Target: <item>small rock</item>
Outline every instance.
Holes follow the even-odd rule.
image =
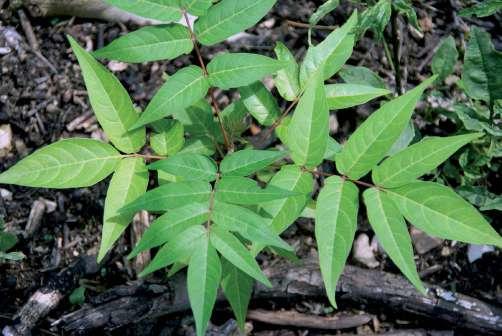
[[[376,268],[380,263],[376,260],[375,255],[377,248],[376,240],[373,241],[376,243],[371,244],[368,235],[361,233],[354,242],[353,251],[353,256],[356,260],[370,268]]]
[[[266,76],[263,80],[264,85],[268,88],[267,89],[271,91],[275,86],[275,82],[272,76]]]
[[[0,55],[4,55],[8,54],[13,50],[9,47],[0,47]]]
[[[2,197],[4,201],[12,201],[12,192],[6,189],[0,188],[0,197]]]
[[[422,17],[424,18],[419,19],[419,25],[423,32],[428,32],[433,30],[434,26],[432,19],[428,16]]]
[[[6,46],[14,49],[18,51],[18,52],[22,52],[23,51],[22,44],[23,40],[22,36],[18,33],[14,27],[6,26],[8,27],[0,27],[0,33],[4,38],[7,45]]]
[[[0,157],[3,157],[9,153],[12,148],[12,132],[11,128],[9,124],[4,124],[6,125],[0,125]]]
[[[487,245],[481,245],[469,244],[467,253],[469,262],[472,263],[477,260],[481,258],[485,253],[492,252],[495,250],[493,246]]]
[[[236,43],[238,42],[251,40],[255,39],[255,35],[244,32],[242,32],[231,36],[226,40],[230,43]]]
[[[331,114],[329,118],[329,127],[330,133],[334,134],[338,132],[339,128],[339,123],[335,114]]]
[[[415,228],[411,228],[411,237],[413,241],[415,249],[418,254],[424,254],[439,246],[443,243],[442,239],[430,236],[420,230]]]
[[[198,17],[190,14],[191,13],[187,13],[188,21],[189,25],[192,27],[193,27],[195,22]],[[187,22],[186,22],[185,18],[182,18],[178,23],[182,25],[187,26]]]
[[[58,103],[53,103],[49,104],[46,108],[46,111],[49,113],[54,113],[58,111],[59,110],[57,104]]]
[[[110,61],[108,64],[108,68],[113,72],[120,72],[125,70],[128,68],[128,64],[124,62],[116,61]]]
[[[39,198],[39,201],[43,202],[45,205],[45,212],[47,213],[51,213],[55,211],[57,207],[57,203],[53,201],[43,198]]]
[[[440,253],[442,257],[449,257],[447,256],[451,255],[452,251],[448,246],[443,246],[441,250],[441,253]]]
[[[258,26],[263,27],[269,29],[273,28],[275,24],[276,21],[275,18],[271,18],[269,19],[264,21]]]
[[[99,140],[104,142],[108,142],[108,139],[104,133],[101,129],[97,129],[93,131],[92,130],[91,137],[93,139]]]
[[[452,86],[457,83],[460,79],[458,76],[454,75],[450,75],[446,77],[444,81],[445,83],[448,87]]]
[[[25,143],[20,139],[15,139],[14,141],[14,145],[17,153],[22,157],[24,157],[28,155],[29,153],[29,151]]]

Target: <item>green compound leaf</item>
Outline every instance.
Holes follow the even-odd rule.
[[[71,294],[70,294],[68,298],[69,302],[73,305],[80,305],[84,304],[85,300],[85,295],[86,287],[82,286],[80,286],[73,290]]]
[[[178,0],[104,0],[109,4],[117,7],[125,11],[144,17],[165,22],[177,21],[181,19],[181,10]]]
[[[205,16],[199,18],[195,23],[194,27],[197,40],[202,44],[207,46],[215,44],[223,41],[229,37],[253,26],[266,15],[276,2],[276,0],[223,0],[211,7]]]
[[[270,282],[263,273],[250,251],[231,233],[217,225],[212,225],[210,233],[210,239],[211,243],[218,251],[222,256],[235,266],[248,275],[262,283],[268,287],[272,287]]]
[[[223,123],[224,127],[231,137],[238,137],[245,131],[249,128],[250,122],[250,118],[247,117],[249,112],[244,105],[241,100],[237,100],[229,105],[222,111],[221,116]]]
[[[268,186],[263,189],[258,186],[255,180],[249,178],[237,176],[224,176],[217,185],[215,197],[217,200],[234,204],[249,205],[256,204],[297,195],[293,192],[273,186]]]
[[[435,77],[431,77],[412,90],[401,96],[388,102],[368,117],[368,118],[350,137],[340,153],[335,158],[338,171],[348,176],[353,179],[358,179],[367,173],[383,158],[399,137],[407,125],[411,117],[414,108],[425,88],[434,81]]]
[[[299,66],[290,50],[281,42],[277,42],[276,46],[274,49],[277,59],[286,63],[285,67],[277,72],[275,78],[275,84],[280,95],[285,99],[289,101],[292,101],[296,99],[300,93],[299,74]]]
[[[201,68],[196,66],[189,66],[179,70],[172,76],[168,79],[155,95],[142,114],[141,113],[139,120],[130,128],[134,129],[163,118],[178,111],[186,108],[193,104],[205,96],[209,88],[209,83]]]
[[[91,186],[102,180],[112,173],[122,159],[122,155],[110,145],[96,140],[88,139],[73,138],[59,141],[37,150],[0,175],[0,184],[13,184],[32,187],[61,188],[74,188]]]
[[[104,206],[103,224],[100,247],[97,259],[100,262],[116,241],[125,230],[133,218],[134,214],[130,213],[118,213],[119,209],[145,193],[147,189],[149,179],[146,167],[142,158],[125,158],[120,163],[115,171],[109,185]]]
[[[389,90],[370,86],[353,84],[330,84],[325,86],[327,102],[330,109],[342,109],[363,104],[375,98],[392,93]]]
[[[372,86],[376,88],[386,89],[386,85],[384,80],[371,70],[365,67],[359,66],[344,65],[338,73],[339,76],[343,79],[345,83],[350,84],[363,85],[368,86]]]
[[[256,81],[260,80],[267,75],[271,74],[285,67],[287,63],[279,61],[263,55],[247,53],[224,53],[216,56],[209,63],[207,67],[209,75],[209,81],[211,85],[225,90],[249,85]]]
[[[290,114],[283,118],[281,123],[276,127],[275,132],[276,135],[282,143],[286,146],[288,146],[288,138],[287,140],[288,134],[288,129],[292,119],[292,115]]]
[[[21,252],[11,252],[7,253],[0,251],[0,260],[21,261],[19,260],[21,260],[27,257]]]
[[[196,180],[209,181],[214,181],[216,177],[217,169],[216,163],[210,158],[204,155],[187,153],[180,153],[166,159],[158,161],[149,165],[148,168],[155,170],[161,170],[173,175],[183,181]]]
[[[251,297],[254,281],[250,276],[240,270],[225,259],[224,257],[221,261],[222,263],[222,275],[221,286],[224,294],[227,299],[228,300],[236,318],[238,325],[241,331],[244,330],[248,307]]]
[[[248,176],[270,165],[276,161],[285,157],[287,153],[282,151],[260,150],[246,149],[244,150],[238,151],[226,156],[220,164],[220,170],[223,176]]]
[[[491,200],[487,201],[480,209],[482,211],[486,211],[495,210],[502,211],[502,197],[498,197],[498,198]]]
[[[154,220],[145,232],[140,240],[128,257],[129,258],[133,258],[143,251],[156,247],[165,243],[176,237],[182,232],[189,227],[201,224],[207,221],[209,216],[209,205],[207,201],[206,203],[191,203],[171,210]]]
[[[497,99],[502,99],[502,76],[499,75],[502,73],[502,53],[495,50],[488,33],[477,27],[473,27],[471,31],[471,36],[467,44],[464,59],[464,65],[462,79],[467,95],[474,99],[482,100],[488,103],[490,107],[494,105]]]
[[[301,87],[304,87],[309,82],[310,78],[318,72],[322,72],[322,80],[327,79],[334,75],[343,65],[352,53],[352,49],[355,41],[352,31],[357,23],[357,11],[354,12],[344,25],[328,35],[325,40],[314,47],[309,48],[301,66],[299,75]]]
[[[285,242],[271,229],[267,220],[248,209],[239,206],[217,201],[214,206],[214,210],[212,214],[212,220],[221,228],[225,230],[238,233],[251,242],[268,246],[273,246],[290,251],[294,250]]]
[[[272,186],[293,192],[298,193],[298,195],[292,196],[285,198],[264,203],[260,205],[260,211],[272,219],[270,225],[275,232],[279,234],[288,228],[299,216],[303,210],[308,200],[313,189],[313,178],[310,173],[302,171],[300,167],[291,165],[282,166],[280,171],[274,175],[268,185],[270,187]]]
[[[211,187],[208,182],[200,181],[184,181],[182,182],[170,183],[162,185],[149,191],[131,203],[127,205],[120,210],[121,213],[125,213],[136,212],[140,210],[154,211],[156,212],[174,209],[185,205],[189,203],[197,202],[202,203],[208,202],[211,192]]]
[[[193,137],[200,138],[202,137],[207,138],[214,142],[221,137],[221,131],[217,123],[214,119],[212,109],[209,103],[205,99],[201,99],[191,106],[187,108],[173,112],[173,116],[183,124],[185,131]]]
[[[448,137],[429,137],[399,152],[386,160],[374,169],[372,173],[373,182],[378,185],[388,188],[398,187],[414,181],[417,178],[433,170],[464,145],[482,136],[482,132]]]
[[[326,178],[325,185],[321,190],[318,197],[315,218],[315,233],[318,249],[321,273],[323,278],[328,298],[331,304],[336,308],[335,295],[337,282],[343,270],[346,261],[352,247],[357,225],[357,217],[359,201],[358,198],[358,189],[353,183],[345,180],[337,176]]]
[[[180,24],[172,24],[168,25],[161,25],[144,27],[113,40],[110,44],[94,52],[94,56],[100,58],[104,58],[121,61],[129,63],[138,63],[161,60],[171,60],[181,55],[190,53],[193,48],[193,43],[188,29]]]
[[[398,188],[388,190],[387,194],[393,201],[405,218],[415,226],[430,235],[446,239],[455,240],[475,244],[491,244],[502,248],[502,239],[479,212],[469,203],[462,198],[449,188],[436,183],[430,182],[417,181]]]
[[[276,100],[261,81],[257,81],[248,86],[241,87],[239,90],[242,103],[253,117],[262,125],[269,126],[273,124],[280,116],[280,109]]]
[[[322,18],[334,10],[339,5],[340,1],[341,0],[327,0],[320,6],[317,9],[310,17],[308,22],[312,25],[316,25]]]
[[[454,68],[458,58],[458,52],[456,48],[455,40],[453,36],[449,36],[442,41],[432,60],[431,66],[432,72],[438,76],[438,81],[442,81],[449,75],[454,71]]]
[[[14,247],[17,244],[18,240],[17,236],[14,234],[7,232],[3,231],[5,230],[3,220],[1,216],[0,219],[0,258],[2,258],[2,253],[7,251]]]
[[[68,39],[80,65],[90,102],[97,119],[110,141],[120,150],[127,153],[135,153],[145,144],[146,138],[146,132],[145,128],[139,128],[133,131],[128,131],[131,126],[137,122],[138,116],[130,97],[118,79],[79,45],[70,35]]]
[[[463,9],[459,12],[460,16],[470,16],[474,15],[478,17],[484,17],[489,16],[493,14],[502,9],[502,0],[484,0],[470,7]]]
[[[420,279],[415,266],[412,244],[406,223],[402,215],[385,193],[375,188],[369,188],[363,194],[364,202],[367,209],[367,216],[380,244],[392,260],[399,268],[401,271],[420,292],[425,295],[426,290]]]
[[[393,0],[392,3],[393,9],[398,13],[404,16],[413,27],[420,31],[420,26],[418,22],[417,15],[412,3],[412,0]]]
[[[194,251],[188,265],[187,278],[187,286],[189,301],[194,317],[196,326],[197,336],[202,336],[206,335],[206,329],[216,301],[217,293],[222,274],[222,267],[219,256],[214,248],[209,242],[209,238],[206,234],[200,241],[197,246],[194,247]]]
[[[329,132],[329,127],[328,123],[329,115],[329,109],[327,104],[325,88],[323,84],[322,73],[316,73],[310,80],[295,110],[291,121],[288,127],[287,140],[287,144],[291,152],[292,159],[296,164],[311,167],[316,166],[321,163],[326,149]]]
[[[179,153],[188,153],[199,154],[209,156],[214,154],[216,150],[215,143],[211,139],[205,137],[193,138],[188,140],[184,148]]]
[[[358,35],[361,36],[369,29],[374,32],[378,40],[382,40],[384,31],[387,26],[391,16],[391,1],[387,0],[381,0],[377,3],[366,10],[361,14],[359,23],[358,28]]]
[[[212,0],[181,0],[181,6],[185,9],[191,14],[195,16],[203,16],[207,14],[208,9],[212,6],[213,2]]]
[[[342,145],[340,144],[334,139],[330,136],[328,139],[327,147],[323,157],[324,160],[334,161],[335,159],[336,154],[338,154],[342,149]]]
[[[176,120],[168,119],[162,119],[151,124],[154,131],[150,136],[150,144],[153,150],[157,154],[166,156],[169,155],[173,155],[180,151],[183,148],[185,141],[183,124]]]
[[[189,227],[178,235],[172,239],[159,250],[152,261],[148,265],[138,276],[143,277],[155,271],[177,262],[184,263],[191,257],[196,247],[202,244],[208,233],[204,227],[200,225]]]
[[[417,136],[417,135],[420,136],[419,131],[415,129],[414,123],[411,119],[410,121],[403,131],[399,137],[389,150],[386,155],[391,156],[403,150],[409,146],[411,142],[413,142]]]

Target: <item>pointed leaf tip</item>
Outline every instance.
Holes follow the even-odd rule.
[[[126,153],[135,153],[145,144],[146,138],[146,130],[138,128],[133,132],[128,132],[129,127],[139,119],[130,96],[116,76],[106,67],[99,62],[87,51],[76,42],[71,36],[67,36],[74,54],[79,64],[84,82],[88,93],[88,97],[90,104],[99,123],[106,135],[114,145],[118,149]]]
[[[332,305],[336,307],[335,296],[337,283],[352,247],[357,225],[357,217],[359,204],[358,193],[358,189],[352,182],[345,180],[338,176],[333,176],[326,179],[325,184],[318,195],[315,222],[315,236],[318,247],[320,268],[326,291],[329,300]]]
[[[348,139],[341,152],[336,155],[335,159],[337,170],[353,179],[358,179],[365,175],[375,167],[385,156],[394,144],[408,124],[417,103],[420,99],[425,89],[435,80],[435,76],[432,76],[413,89],[398,97],[384,104],[367,118]]]

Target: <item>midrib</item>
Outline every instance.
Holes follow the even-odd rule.
[[[199,34],[199,36],[203,36],[208,34],[213,30],[220,27],[222,25],[229,21],[242,14],[248,10],[254,7],[262,1],[256,1],[256,2],[247,7],[244,8],[239,11],[235,12],[233,15],[229,16],[225,19],[222,20],[217,24],[205,29],[202,33]]]
[[[432,208],[424,206],[424,205],[412,199],[395,192],[392,191],[388,189],[385,191],[392,193],[396,195],[400,198],[404,199],[414,204],[420,208],[425,209],[426,209],[438,215],[463,227],[467,227],[468,229],[472,229],[472,227],[465,225],[461,222],[438,211]],[[476,231],[483,235],[485,235],[485,233],[477,231]]]
[[[383,215],[383,220],[384,220],[386,224],[386,228],[388,229],[388,235],[396,247],[399,252],[399,258],[403,264],[403,265],[410,273],[410,270],[402,254],[398,244],[392,231],[390,228],[389,220],[388,222],[387,218],[386,213],[384,209],[383,204],[380,193],[381,192],[377,190],[378,200],[378,206]]]
[[[386,127],[382,128],[380,132],[379,132],[374,136],[372,140],[373,140],[371,144],[367,145],[364,151],[359,152],[359,155],[356,154],[356,159],[352,161],[353,163],[346,169],[346,173],[347,172],[353,169],[360,161],[366,154],[375,142],[375,140],[389,128],[394,125],[391,124],[400,116],[400,112],[405,109],[403,108],[399,113],[395,113],[394,117],[387,123]],[[409,104],[409,100],[405,105],[406,108]]]
[[[92,65],[92,61],[87,60],[88,64],[92,70],[98,84],[101,88],[109,104],[112,108],[114,112],[115,116],[117,120],[115,121],[110,121],[109,119],[105,119],[109,122],[117,123],[120,130],[121,134],[126,134],[127,130],[122,120],[118,111],[118,108],[115,103],[111,98],[108,92],[105,88],[101,80],[98,75],[98,72],[94,70],[94,66]],[[119,138],[119,142],[125,141],[131,148],[134,147],[133,142],[131,136],[124,136],[120,135]],[[99,121],[98,113],[94,112]],[[87,59],[87,54],[85,55]],[[97,68],[99,69],[99,65]]]
[[[408,165],[407,167],[403,167],[397,170],[396,172],[389,175],[384,179],[382,180],[381,184],[384,184],[384,182],[387,182],[396,176],[400,175],[403,171],[406,171],[409,167]],[[427,154],[417,161],[412,164],[414,165],[419,164],[431,157],[437,154],[437,152],[429,152],[431,153]],[[446,145],[446,148],[441,148],[440,150],[441,152],[445,151],[451,147],[455,147],[456,143],[453,145]]]

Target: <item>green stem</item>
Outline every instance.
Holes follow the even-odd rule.
[[[264,136],[265,139],[269,137],[273,132],[282,122],[285,118],[298,102],[300,98],[298,97],[293,100],[290,104],[279,117],[265,132],[266,132]]]
[[[335,174],[320,172],[303,167],[302,169],[303,171],[311,173],[318,176],[322,176],[326,177],[337,176],[344,179],[352,182],[356,184],[370,188],[376,188],[382,190],[383,188],[374,184],[358,180],[352,179],[344,175]]]
[[[396,88],[398,95],[403,95],[402,80],[400,64],[400,46],[401,38],[399,33],[398,20],[398,12],[392,8],[391,13],[391,23],[392,39],[394,59],[395,72],[395,76]]]
[[[168,158],[165,156],[159,156],[155,155],[145,154],[133,153],[135,154],[130,154],[122,155],[123,158],[142,158],[146,160],[162,160]]]
[[[218,121],[224,140],[226,148],[229,152],[233,152],[234,148],[233,143],[229,139],[229,137],[224,127],[220,109],[215,96],[213,88],[209,88],[209,94],[211,101],[213,107],[217,117]],[[191,26],[189,18],[187,12],[183,10],[183,15],[188,29],[190,33],[191,38],[198,60],[206,78],[209,75],[201,53],[198,44],[196,36]]]
[[[389,48],[387,41],[384,38],[382,41],[383,43],[385,55],[388,61],[392,71],[394,72],[395,70],[395,68],[393,60],[390,49]]]
[[[338,28],[337,26],[331,26],[315,25],[311,25],[308,23],[299,22],[290,20],[286,20],[286,23],[290,26],[294,27],[310,29],[327,30],[334,30]]]
[[[212,214],[214,207],[215,193],[218,182],[219,184],[220,177],[220,173],[217,173],[216,175],[216,179],[212,190],[210,195],[208,213],[208,219],[206,223],[206,229],[210,229],[211,222],[212,218]]]

